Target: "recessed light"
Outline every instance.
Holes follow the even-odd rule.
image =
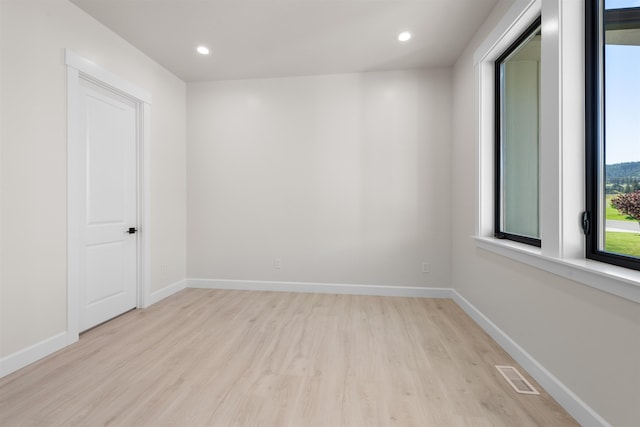
[[[197,52],[201,54],[202,55],[207,55],[210,53],[210,49],[205,46],[201,46],[203,45],[196,47]]]
[[[410,32],[406,31],[402,32],[398,35],[398,40],[402,42],[405,42],[411,39],[412,35]]]

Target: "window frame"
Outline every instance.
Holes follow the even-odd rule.
[[[640,259],[632,257],[605,251],[599,249],[600,234],[604,232],[603,225],[607,218],[601,218],[602,186],[604,182],[600,162],[600,148],[604,143],[605,118],[604,113],[605,92],[604,71],[605,50],[604,35],[606,23],[605,15],[611,14],[624,18],[627,26],[632,22],[640,24],[640,7],[621,9],[615,9],[611,12],[607,12],[604,8],[604,0],[587,0],[585,4],[585,206],[585,232],[586,236],[585,247],[585,257],[597,261],[635,270],[640,270]]]
[[[502,204],[503,200],[502,175],[503,156],[502,145],[503,141],[501,129],[502,129],[501,78],[500,64],[515,51],[536,31],[541,27],[542,17],[539,15],[524,31],[514,42],[510,44],[500,56],[495,60],[494,69],[494,109],[495,128],[494,132],[495,142],[495,179],[494,200],[495,204],[494,209],[494,234],[496,238],[509,240],[537,247],[541,247],[541,239],[517,234],[509,233],[502,230],[503,214],[503,208]],[[538,197],[538,230],[540,218],[539,211],[540,201]],[[540,175],[538,172],[538,185],[540,185]],[[540,141],[540,133],[537,140]],[[540,144],[538,144],[538,151],[540,148]]]

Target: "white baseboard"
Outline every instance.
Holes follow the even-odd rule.
[[[583,426],[590,426],[611,427],[609,423],[605,420],[559,380],[480,311],[455,290],[451,289],[452,299],[516,361],[570,414]]]
[[[416,297],[425,298],[452,298],[451,288],[435,288],[400,286],[347,284],[335,284],[300,282],[254,281],[240,280],[198,279],[187,279],[187,288],[194,288],[236,290],[270,291],[283,292],[317,293],[382,296]]]
[[[65,331],[30,346],[0,359],[0,378],[10,374],[55,352],[67,346],[68,342],[67,332]]]
[[[187,286],[187,279],[182,279],[150,294],[148,299],[145,303],[144,309],[176,293],[186,288]]]

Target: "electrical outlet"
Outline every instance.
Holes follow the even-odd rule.
[[[275,258],[274,261],[274,269],[281,269],[281,258]]]
[[[429,273],[430,271],[430,264],[426,262],[423,262],[422,265],[422,273]]]

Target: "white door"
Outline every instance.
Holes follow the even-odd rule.
[[[136,165],[137,125],[135,103],[124,97],[82,79],[79,92],[80,118],[83,143],[84,171],[83,218],[82,242],[80,258],[81,271],[80,284],[80,331],[86,330],[136,307],[137,297],[137,200]]]

